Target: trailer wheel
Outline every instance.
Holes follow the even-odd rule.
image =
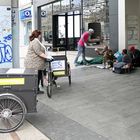
[[[0,95],[0,132],[6,133],[7,132],[11,132],[15,130],[20,127],[23,123],[25,116],[27,112],[25,105],[21,99],[15,95],[10,93],[3,93],[1,94]]]

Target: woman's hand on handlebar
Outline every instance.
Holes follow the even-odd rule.
[[[48,60],[52,60],[55,59],[51,56],[47,56],[46,60],[47,59]]]

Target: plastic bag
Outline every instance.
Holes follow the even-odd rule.
[[[122,52],[121,54],[119,51],[115,53],[114,56],[117,60],[118,62],[122,62],[123,54],[122,56]]]

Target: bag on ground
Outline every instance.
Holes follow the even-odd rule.
[[[119,63],[114,64],[113,68],[113,72],[120,74],[124,72],[122,68],[123,68],[124,64],[125,65],[127,64],[123,62],[119,62]]]

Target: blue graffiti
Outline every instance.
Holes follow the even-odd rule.
[[[10,34],[2,38],[5,39],[2,41],[6,42],[10,40],[12,40],[12,34]]]
[[[3,43],[0,42],[0,63],[11,62],[12,62],[12,47],[10,45]],[[8,37],[8,39],[9,39],[9,38]]]

